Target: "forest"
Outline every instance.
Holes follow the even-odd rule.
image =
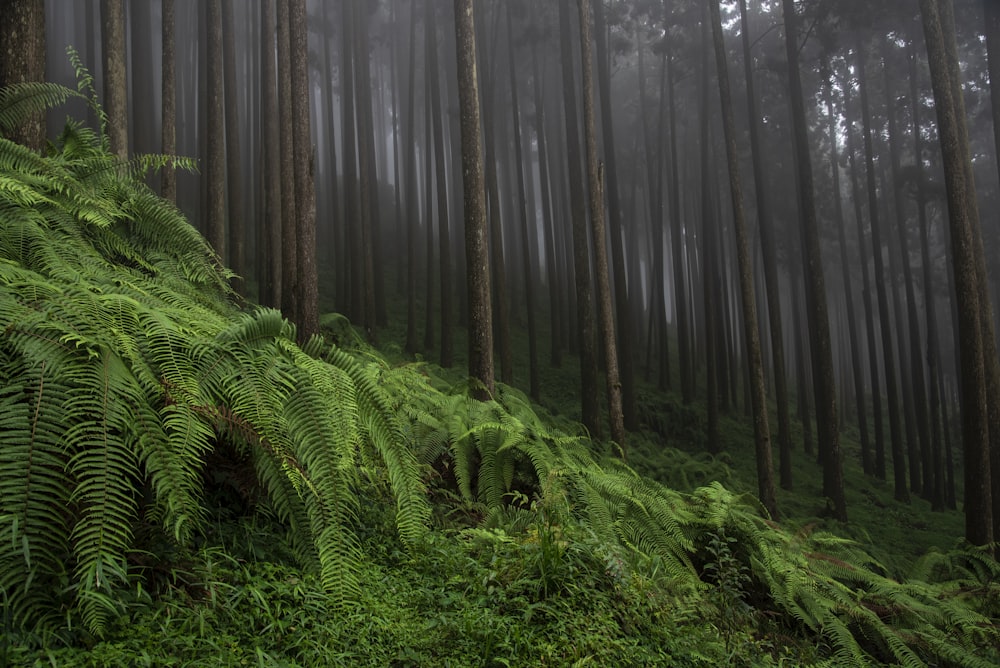
[[[0,3],[0,666],[583,666],[991,666],[1000,664],[1000,361],[997,349],[1000,237],[1000,80],[1000,3],[987,0],[21,0]]]

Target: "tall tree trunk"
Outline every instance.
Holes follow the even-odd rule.
[[[277,87],[277,69],[275,53],[276,9],[274,0],[264,0],[262,7],[262,74],[264,166],[263,185],[264,192],[266,253],[268,265],[265,303],[273,307],[280,307],[282,298],[282,246],[281,155]]]
[[[0,41],[3,51],[0,61],[0,88],[16,83],[45,81],[46,75],[46,32],[44,0],[4,0],[0,5]],[[46,131],[45,112],[29,116],[15,129],[5,136],[9,139],[41,153],[44,147]]]
[[[594,252],[600,338],[603,343],[611,438],[620,447],[624,457],[626,446],[621,384],[618,363],[618,355],[609,275],[603,191],[603,165],[598,163],[594,97],[592,42],[592,24],[589,0],[579,0],[584,131],[589,194],[592,241]]]
[[[881,390],[878,351],[874,327],[875,319],[868,265],[868,253],[863,224],[863,211],[861,189],[855,155],[854,139],[855,133],[849,130],[846,135],[849,170],[851,177],[851,189],[856,225],[862,282],[862,293],[868,355],[874,438],[874,453],[873,458],[864,469],[865,473],[873,475],[880,480],[886,480],[884,431],[882,413]],[[857,118],[851,112],[850,87],[844,87],[844,101],[847,118]]]
[[[406,283],[407,317],[405,351],[412,355],[418,351],[417,335],[416,283],[417,279],[417,240],[419,217],[418,209],[419,205],[417,177],[418,171],[416,148],[417,139],[416,132],[416,44],[417,2],[413,0],[410,4],[408,73],[407,80],[407,112],[404,135],[405,147],[405,162],[403,172],[405,182],[406,238]]]
[[[484,166],[481,145],[481,130],[478,83],[476,69],[476,45],[473,0],[454,0],[462,148],[462,163],[469,314],[469,375],[481,384],[473,394],[481,399],[486,399],[495,393],[493,358],[491,299],[485,192]]]
[[[867,416],[866,397],[861,359],[862,352],[858,338],[853,288],[841,194],[839,152],[837,136],[837,117],[835,113],[833,98],[834,81],[832,71],[829,71],[825,89],[831,157],[832,178],[834,203],[834,217],[837,225],[845,303],[850,350],[851,372],[854,385],[854,397],[861,444],[863,473],[870,476],[872,469]]]
[[[988,306],[980,303],[982,276],[979,272],[975,236],[978,232],[978,212],[971,172],[964,105],[959,82],[953,79],[957,61],[954,31],[943,29],[947,18],[941,16],[947,10],[939,0],[920,0],[943,161],[949,213],[952,259],[958,314],[963,440],[965,459],[965,511],[966,539],[974,545],[987,545],[993,541],[990,454],[990,424],[988,408],[986,363],[981,319],[987,313]]]
[[[555,368],[560,368],[562,355],[561,332],[563,321],[559,316],[562,293],[559,288],[558,265],[553,218],[553,189],[548,156],[548,140],[545,127],[545,103],[542,91],[542,72],[537,52],[537,47],[533,44],[532,51],[534,90],[535,122],[535,132],[538,149],[538,163],[546,272],[549,291],[550,354],[550,365]]]
[[[437,41],[434,26],[433,3],[427,2],[426,25],[430,39],[426,40],[427,60],[430,79],[431,116],[434,141],[435,170],[437,189],[437,210],[440,287],[440,314],[441,346],[440,365],[446,368],[452,366],[454,362],[452,330],[454,319],[452,300],[449,210],[444,131],[442,125],[441,89],[438,71]]]
[[[720,15],[719,0],[711,0],[709,5],[720,95],[734,223],[745,342],[747,358],[753,420],[759,498],[773,519],[779,517],[775,493],[768,412],[762,356],[752,273],[753,269],[749,254],[735,127],[726,54]]]
[[[174,0],[163,0],[161,22],[162,40],[161,63],[162,72],[161,93],[161,153],[172,156],[177,152],[176,143],[176,86],[175,63],[175,23]],[[177,200],[176,170],[168,164],[161,171],[160,195],[174,204]]]
[[[784,489],[792,489],[792,484],[790,420],[781,308],[781,300],[778,264],[773,236],[770,196],[765,179],[764,155],[760,142],[760,118],[759,101],[757,97],[750,44],[750,35],[746,0],[740,0],[741,32],[749,117],[749,133],[757,208],[758,228],[761,243],[763,271],[767,303],[771,350],[771,361],[774,380],[774,393],[778,423],[777,438],[779,449],[780,486]]]
[[[306,8],[306,0],[290,0],[289,35],[291,51],[293,132],[295,167],[295,194],[297,219],[296,232],[297,278],[297,322],[299,340],[305,341],[318,332],[318,287],[316,257],[316,205],[313,166],[314,162],[311,135],[308,54],[308,28]]]
[[[228,190],[228,234],[229,266],[238,278],[238,285],[241,292],[246,290],[245,242],[246,230],[243,197],[239,102],[237,88],[235,39],[234,35],[233,0],[222,0],[221,12],[223,45],[223,67],[225,111],[226,167]]]
[[[670,157],[671,165],[670,204],[671,245],[673,270],[675,327],[678,341],[678,352],[682,399],[685,405],[691,404],[695,397],[695,375],[694,362],[695,356],[690,338],[691,326],[689,303],[689,294],[690,284],[685,259],[686,253],[685,230],[682,224],[679,153],[678,149],[676,100],[674,88],[673,55],[668,53],[666,61],[667,92],[669,96],[669,110]]]
[[[939,386],[939,353],[937,311],[930,251],[930,221],[927,215],[926,193],[922,186],[924,182],[924,164],[922,158],[915,161],[916,196],[919,226],[925,319],[927,338],[926,356],[928,371],[931,454],[924,468],[932,473],[930,482],[929,496],[934,511],[944,511],[946,504],[946,469],[945,452],[942,441],[942,399]],[[911,111],[915,130],[913,134],[915,156],[923,156],[923,140],[921,134],[920,98],[918,94],[916,42],[910,41],[910,89]]]
[[[595,334],[593,295],[591,281],[590,255],[584,195],[577,100],[574,72],[574,62],[569,0],[560,0],[559,11],[565,129],[566,133],[566,152],[569,170],[569,179],[577,321],[577,327],[580,343],[582,421],[592,437],[599,438],[601,431],[599,415],[597,356]]]
[[[508,2],[506,9],[508,69],[511,98],[516,175],[516,211],[521,224],[521,268],[525,281],[524,293],[527,319],[529,354],[529,394],[536,401],[540,401],[540,378],[539,374],[536,317],[534,265],[533,261],[531,235],[533,231],[529,226],[527,206],[531,205],[533,210],[533,198],[528,198],[525,193],[525,185],[527,177],[525,172],[521,116],[514,51],[515,44],[513,40],[512,13]]]
[[[884,267],[877,185],[874,159],[873,136],[863,43],[860,37],[857,41],[858,62],[857,66],[864,134],[864,147],[866,159],[866,171],[870,222],[874,263],[874,279],[878,302],[883,360],[886,382],[886,402],[888,407],[891,447],[894,476],[894,497],[900,501],[909,501],[906,479],[906,467],[899,411],[899,396],[895,363],[895,354],[886,284],[887,280]]]
[[[632,313],[632,298],[628,292],[624,248],[625,231],[622,216],[619,188],[619,173],[615,140],[611,91],[610,58],[608,52],[603,2],[594,4],[595,32],[597,49],[598,81],[601,109],[602,135],[606,165],[606,185],[608,204],[615,297],[619,342],[618,346],[621,378],[624,422],[626,429],[638,429],[638,416],[635,383],[635,355],[633,351],[636,338]]]
[[[102,30],[102,51],[104,75],[104,108],[108,121],[108,134],[111,152],[124,160],[128,154],[128,111],[126,67],[125,24],[123,0],[101,0]],[[221,75],[218,91],[221,95]]]
[[[291,48],[289,38],[289,4],[278,0],[276,17],[278,104],[280,163],[281,234],[281,312],[287,318],[297,323],[297,296],[298,265],[296,234],[297,222],[295,184],[295,167],[293,123]]]
[[[208,112],[206,133],[208,142],[206,164],[207,189],[206,238],[224,263],[228,262],[226,243],[225,150],[224,99],[221,0],[208,0],[207,5],[207,78]],[[111,4],[118,5],[117,0],[113,0]]]
[[[809,152],[808,134],[798,57],[798,40],[797,19],[793,0],[782,0],[792,114],[793,138],[800,176],[800,211],[805,258],[808,268],[806,279],[809,329],[811,333],[813,369],[816,398],[817,431],[819,450],[823,459],[824,493],[832,499],[834,516],[841,521],[847,521],[847,516],[838,425],[834,374],[822,261],[815,207],[813,178]]]
[[[361,254],[355,258],[360,264],[360,275],[362,279],[362,324],[369,343],[376,344],[378,315],[377,310],[375,263],[379,222],[378,185],[372,103],[367,6],[361,2],[352,13],[353,23],[346,25],[353,31],[352,45],[355,51],[353,63],[356,89],[355,100],[358,139],[358,200],[360,204],[360,232]]]

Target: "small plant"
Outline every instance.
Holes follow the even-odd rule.
[[[731,656],[734,650],[734,639],[746,625],[752,614],[753,610],[744,599],[750,580],[749,570],[737,558],[733,553],[738,539],[727,535],[723,527],[712,533],[705,548],[708,560],[703,566],[704,577],[713,585],[709,597],[715,612],[715,623],[723,637],[727,653]]]

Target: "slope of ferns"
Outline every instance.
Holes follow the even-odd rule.
[[[79,623],[98,637],[121,611],[135,577],[127,562],[140,524],[153,525],[178,545],[190,544],[207,523],[203,472],[213,451],[234,452],[252,462],[257,484],[288,529],[288,538],[302,566],[318,571],[333,603],[348,606],[359,592],[358,566],[366,557],[354,532],[360,487],[382,479],[393,491],[399,535],[409,546],[419,545],[432,520],[427,488],[467,514],[470,536],[545,546],[540,596],[559,596],[558,565],[568,549],[587,550],[623,583],[655,570],[674,596],[699,603],[725,636],[736,625],[819,644],[829,665],[893,664],[983,666],[997,662],[1000,567],[987,553],[969,549],[927,556],[912,582],[897,582],[852,543],[828,534],[788,531],[766,519],[756,504],[713,483],[686,496],[638,475],[623,463],[605,457],[589,439],[541,419],[521,393],[503,386],[490,402],[475,401],[466,387],[442,387],[432,371],[416,363],[390,367],[375,354],[356,355],[315,338],[299,345],[294,328],[273,309],[238,310],[219,259],[173,206],[156,197],[140,180],[145,171],[169,161],[151,156],[123,164],[109,155],[101,134],[71,123],[45,157],[0,138],[0,424],[0,596],[5,630],[28,634]],[[25,112],[63,100],[74,92],[34,83],[0,93],[0,129]]]

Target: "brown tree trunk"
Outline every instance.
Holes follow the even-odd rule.
[[[280,139],[277,87],[277,67],[275,53],[276,12],[275,0],[264,0],[262,7],[262,108],[264,163],[263,181],[265,214],[264,218],[266,246],[265,251],[268,265],[265,291],[265,303],[280,309],[282,300],[282,223]]]
[[[494,379],[490,277],[486,214],[484,167],[481,146],[481,129],[476,61],[475,25],[472,0],[455,0],[454,4],[458,71],[462,153],[462,163],[469,318],[469,373],[481,386],[474,391],[474,396],[485,400],[495,393]]]
[[[246,229],[243,201],[241,144],[240,139],[240,119],[237,88],[236,65],[236,54],[234,33],[233,0],[222,0],[223,74],[224,81],[226,166],[226,174],[228,186],[228,236],[229,266],[237,276],[237,286],[240,292],[246,291],[245,243]]]
[[[773,236],[770,197],[765,181],[766,176],[760,139],[760,120],[759,101],[756,94],[750,45],[750,35],[746,0],[740,0],[741,32],[749,116],[749,131],[757,208],[758,228],[761,244],[763,269],[770,334],[772,371],[774,378],[774,392],[778,425],[777,438],[779,449],[780,486],[784,489],[792,489],[792,480],[790,419],[779,281],[779,269]]]
[[[289,3],[278,1],[277,6],[277,65],[280,163],[281,187],[281,266],[282,270],[281,285],[281,311],[287,319],[297,322],[297,282],[298,278],[296,237],[297,217],[296,211],[294,149],[291,59],[291,48],[289,40]]]
[[[580,347],[582,422],[593,438],[599,438],[601,431],[599,413],[598,378],[593,297],[591,282],[590,254],[583,187],[583,181],[576,88],[569,0],[560,0],[559,7],[560,35],[563,82],[563,95],[566,136],[566,154],[568,159],[574,274],[575,272],[576,316]]]
[[[751,264],[749,253],[735,128],[727,62],[720,15],[719,0],[710,0],[710,10],[726,147],[730,191],[732,203],[743,317],[744,335],[750,381],[750,392],[754,429],[759,499],[774,520],[778,518],[778,511],[773,478],[773,466],[763,365]]]
[[[975,186],[973,181],[964,103],[958,71],[954,29],[950,5],[939,0],[921,0],[920,4],[928,55],[943,160],[949,213],[953,271],[958,315],[963,437],[965,457],[965,501],[966,539],[974,545],[986,545],[994,539],[994,526],[991,471],[992,412],[996,410],[996,403],[988,400],[996,374],[997,362],[992,329],[992,311],[988,294]]]
[[[161,57],[162,75],[162,94],[161,152],[166,155],[176,154],[176,86],[175,63],[175,25],[174,0],[163,0],[161,21],[162,39],[162,53]],[[176,204],[176,171],[168,165],[161,170],[161,196]]]
[[[221,0],[208,0],[207,5],[207,93],[208,100],[206,173],[207,186],[206,239],[224,263],[228,262],[226,239],[225,156],[224,96]],[[112,0],[112,4],[117,4],[117,0]]]
[[[0,41],[3,51],[0,61],[0,88],[16,83],[45,81],[46,75],[46,33],[44,0],[3,0],[0,4]],[[46,131],[45,113],[41,112],[25,119],[13,132],[7,134],[7,138],[39,152],[44,148]]]
[[[289,11],[289,35],[291,51],[292,96],[295,190],[297,220],[296,231],[297,275],[297,324],[299,341],[305,341],[318,332],[318,288],[316,258],[316,208],[311,134],[308,59],[308,27],[306,9],[306,0],[291,0]]]
[[[128,114],[126,68],[125,21],[122,0],[101,0],[102,30],[102,46],[104,77],[104,108],[108,121],[108,134],[111,152],[124,160],[128,154]],[[218,91],[221,95],[221,75]]]
[[[883,362],[886,381],[886,401],[888,408],[891,447],[894,476],[894,497],[900,501],[909,501],[906,480],[906,467],[899,411],[899,395],[895,362],[895,349],[890,319],[890,307],[886,289],[887,281],[883,258],[877,185],[874,160],[873,135],[866,72],[866,66],[862,41],[859,37],[857,41],[858,62],[857,66],[863,124],[870,225],[871,229],[875,287],[878,300]]]
[[[600,339],[603,343],[611,438],[619,447],[624,457],[626,446],[621,384],[618,363],[618,355],[609,275],[604,203],[603,164],[599,164],[597,153],[594,102],[594,87],[592,61],[592,24],[589,0],[579,0],[584,130],[591,224],[591,237],[594,250]]]
[[[823,459],[824,493],[832,499],[834,516],[841,521],[847,521],[847,516],[837,413],[835,383],[823,270],[815,205],[813,178],[809,152],[808,133],[798,58],[798,40],[797,19],[793,0],[782,0],[792,113],[793,139],[800,178],[799,198],[805,260],[807,264],[806,281],[809,324],[816,398],[817,432],[819,450]]]
[[[454,310],[452,303],[452,275],[450,241],[450,228],[445,145],[445,140],[442,119],[441,89],[439,75],[436,32],[433,11],[433,3],[427,2],[425,16],[429,39],[425,40],[431,102],[430,112],[434,139],[434,147],[437,205],[438,243],[438,252],[440,283],[440,311],[439,320],[441,333],[440,366],[447,368],[454,364],[453,344]]]

